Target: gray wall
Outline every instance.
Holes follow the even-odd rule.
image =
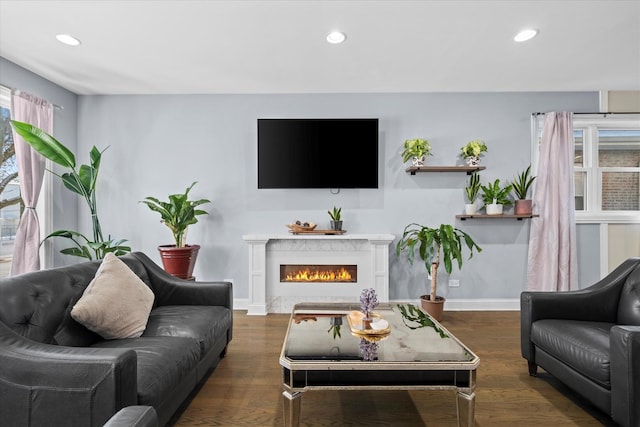
[[[211,198],[210,214],[189,230],[188,241],[202,246],[195,274],[200,280],[234,279],[236,299],[248,298],[248,250],[241,235],[252,233],[286,233],[285,224],[297,219],[313,221],[325,228],[328,224],[327,210],[335,205],[343,207],[344,228],[350,233],[390,233],[398,236],[411,221],[433,226],[449,222],[471,234],[484,251],[465,263],[462,271],[454,270],[452,277],[461,280],[460,288],[448,289],[446,274],[441,274],[439,292],[450,299],[516,299],[524,287],[530,220],[455,220],[455,215],[463,211],[466,175],[459,173],[424,173],[413,176],[406,173],[399,154],[405,138],[425,137],[432,143],[434,155],[427,160],[430,165],[455,165],[459,148],[467,141],[478,138],[485,140],[490,148],[483,161],[482,181],[509,180],[530,163],[530,113],[542,111],[598,111],[598,93],[587,93],[458,93],[390,94],[229,95],[121,96],[80,96],[78,102],[78,153],[87,153],[93,144],[100,148],[111,147],[104,153],[99,188],[99,210],[104,231],[118,238],[128,238],[134,250],[144,251],[159,263],[156,246],[171,242],[170,232],[159,222],[159,216],[138,202],[149,194],[164,199],[170,193],[181,192],[193,181],[199,181],[191,196]],[[380,188],[376,190],[344,190],[335,195],[326,190],[258,190],[256,182],[256,119],[268,117],[376,117],[380,119]],[[425,270],[421,264],[411,266],[391,253],[391,299],[413,299],[426,290]],[[580,231],[580,260],[598,264],[597,234]],[[86,214],[80,214],[81,228],[90,229]]]

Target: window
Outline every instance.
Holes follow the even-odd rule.
[[[626,222],[640,222],[640,115],[626,114],[602,115],[575,115],[574,116],[574,174],[576,222],[601,222],[605,223]],[[538,144],[540,140],[543,120],[541,115],[534,123]],[[537,150],[534,150],[534,163],[537,159]]]
[[[10,122],[10,89],[0,86],[0,132],[2,136],[2,148],[0,160],[0,277],[5,277],[9,275],[16,231],[20,217],[22,207],[16,161],[13,145],[13,137]]]

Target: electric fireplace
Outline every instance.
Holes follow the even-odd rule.
[[[343,265],[339,264],[321,265],[310,265],[304,264],[300,265],[294,264],[280,264],[280,282],[298,282],[302,283],[313,282],[329,282],[352,283],[357,283],[357,265]]]
[[[249,244],[249,288],[248,315],[263,315],[269,313],[290,313],[293,306],[301,302],[341,302],[358,303],[361,292],[366,288],[375,288],[380,302],[387,302],[389,297],[389,246],[395,236],[387,234],[300,235],[287,234],[276,234],[272,235],[246,235],[242,237]]]

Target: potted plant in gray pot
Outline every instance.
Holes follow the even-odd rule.
[[[413,223],[406,226],[401,237],[396,246],[396,253],[398,257],[405,250],[409,264],[413,264],[416,250],[423,261],[431,280],[430,294],[420,296],[422,306],[424,310],[437,320],[441,320],[444,307],[445,298],[437,295],[437,285],[438,269],[442,260],[448,274],[452,272],[453,261],[457,262],[458,268],[461,269],[463,264],[463,250],[466,245],[471,259],[474,249],[478,252],[482,250],[467,233],[448,224],[442,224],[437,228],[433,228],[419,224]]]
[[[516,196],[514,212],[517,215],[530,215],[532,212],[532,200],[527,198],[528,192],[536,177],[531,175],[531,164],[528,168],[517,176],[512,183],[512,189],[515,196]]]
[[[174,240],[174,244],[162,245],[158,246],[164,269],[170,274],[183,279],[191,279],[200,245],[186,245],[186,232],[188,227],[198,222],[198,216],[208,214],[207,212],[196,207],[211,202],[207,199],[189,200],[189,192],[197,182],[193,182],[183,194],[171,194],[166,202],[150,196],[141,201],[149,207],[152,211],[157,212],[161,215],[161,222],[171,230]]]
[[[339,231],[343,230],[342,229],[341,208],[336,208],[338,207],[334,206],[332,211],[328,211],[328,214],[331,219],[330,222],[330,229],[332,230]]]

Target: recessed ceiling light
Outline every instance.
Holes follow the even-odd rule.
[[[80,40],[70,35],[66,34],[58,34],[57,36],[56,34],[56,39],[62,43],[71,46],[77,46],[81,44]]]
[[[538,34],[538,30],[536,29],[527,29],[520,31],[513,39],[517,42],[521,42],[529,40],[533,38]]]
[[[343,33],[338,31],[335,31],[328,33],[326,37],[327,42],[328,42],[332,44],[338,44],[344,42],[346,39],[346,35]]]

